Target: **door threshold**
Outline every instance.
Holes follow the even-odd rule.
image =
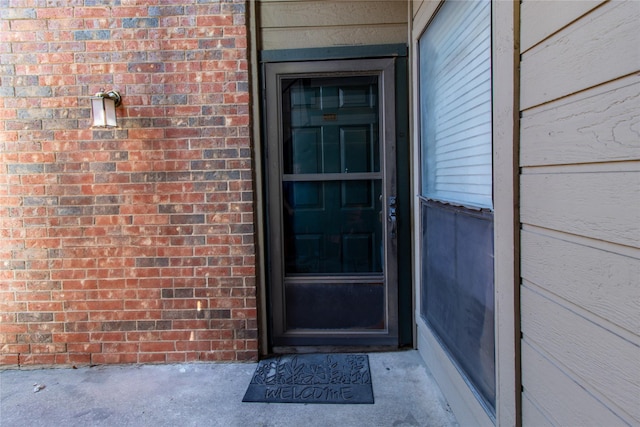
[[[276,355],[283,354],[302,354],[325,353],[364,353],[387,352],[399,351],[403,350],[397,346],[387,345],[389,346],[279,346],[273,347],[271,353]]]

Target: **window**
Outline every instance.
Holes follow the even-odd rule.
[[[491,417],[495,417],[495,353],[492,190],[491,4],[489,0],[472,1],[445,1],[419,40],[419,103],[420,111],[421,185],[421,315]]]
[[[419,41],[420,65],[420,89],[422,168],[422,194],[427,198],[465,206],[492,208],[491,83],[491,46],[490,1],[447,1],[442,7]]]

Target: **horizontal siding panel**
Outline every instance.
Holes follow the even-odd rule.
[[[640,247],[640,174],[640,162],[629,163],[635,172],[530,174],[521,175],[521,222],[542,227],[634,247]]]
[[[520,166],[586,163],[640,159],[640,75],[633,75],[579,94],[564,101],[545,105],[542,109],[524,113],[521,119],[521,143]]]
[[[533,403],[530,399],[529,395],[523,392],[522,397],[522,426],[549,427],[554,427],[551,423]]]
[[[614,1],[607,3],[579,20],[576,23],[538,45],[522,56],[521,69],[521,109],[527,109],[632,73],[639,69],[640,59],[640,35],[637,24],[640,20],[640,2],[630,0],[623,2]]]
[[[420,11],[420,10],[425,2],[424,0],[413,0],[410,2],[412,9],[412,14],[413,18],[417,18],[416,17]]]
[[[521,235],[521,273],[523,278],[552,293],[636,335],[640,336],[640,312],[638,305],[640,298],[640,259],[634,258],[536,233],[523,231]]]
[[[265,50],[288,49],[296,49],[353,45],[367,45],[386,44],[407,43],[407,37],[406,24],[390,24],[388,25],[376,25],[356,27],[338,27],[326,28],[318,27],[283,29],[265,29],[262,33],[261,48]]]
[[[628,425],[623,420],[614,414],[611,410],[559,368],[552,363],[526,342],[521,346],[522,364],[523,402],[530,399],[536,403],[535,411],[523,411],[523,426],[530,426],[548,425],[547,419],[552,419],[554,425],[571,426],[615,427]],[[537,407],[543,408],[544,415]],[[563,396],[559,400],[558,396]]]
[[[375,24],[407,24],[407,3],[396,1],[385,2],[357,1],[300,1],[298,2],[276,2],[260,3],[260,25],[264,28],[322,27],[326,25],[330,27]]]
[[[521,7],[521,52],[525,52],[530,48],[561,29],[604,2],[601,0],[562,1],[558,0],[551,1],[545,0],[523,0]]]
[[[638,362],[640,354],[640,348],[597,324],[591,322],[524,285],[521,289],[521,327],[525,343],[530,341],[546,355],[568,376],[588,391],[629,422],[633,419],[640,423],[640,406],[637,401],[640,394],[640,366]],[[563,401],[569,397],[554,389],[549,396],[556,399],[561,395]],[[527,370],[527,363],[523,360],[523,370]],[[527,388],[527,383],[523,380],[523,386]],[[527,379],[524,372],[523,379]]]

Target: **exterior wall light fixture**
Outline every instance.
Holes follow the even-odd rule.
[[[119,92],[114,90],[111,90],[106,92],[102,91],[95,94],[91,99],[93,122],[93,127],[113,127],[117,126],[115,108],[121,105],[121,96]]]

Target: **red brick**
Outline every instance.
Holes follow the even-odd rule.
[[[247,85],[246,32],[244,17],[220,12],[233,9],[224,4],[194,5],[199,12],[191,16],[148,16],[148,6],[35,7],[37,19],[12,20],[0,26],[0,38],[7,47],[4,58],[13,64],[25,96],[3,98],[2,118],[7,121],[0,160],[17,173],[0,175],[0,238],[4,239],[0,259],[21,268],[0,271],[0,280],[9,312],[48,316],[41,322],[17,323],[17,316],[2,315],[3,351],[20,352],[29,364],[126,363],[248,359],[256,355],[257,340],[234,335],[235,328],[246,327],[245,317],[255,313],[255,251],[253,247],[251,158],[205,159],[206,149],[250,146],[248,93],[236,90]],[[111,88],[123,91],[124,103],[118,110],[118,130],[90,128],[88,93]],[[199,300],[204,311],[218,304],[221,310],[254,310],[231,314],[243,320],[217,319],[166,319],[163,311],[193,313]],[[53,333],[51,342],[16,347],[18,333]],[[244,171],[229,181],[203,182],[202,174],[211,170]],[[191,289],[192,298],[162,299],[161,289]],[[123,28],[124,18],[135,18],[140,23],[161,25],[156,28]],[[49,204],[24,206],[22,197],[50,197]],[[179,61],[148,60],[160,49],[170,57],[174,50]],[[217,50],[222,47],[222,60],[208,60],[206,49]],[[137,260],[146,258],[167,260],[149,267]],[[18,110],[25,110],[32,119],[18,120]],[[47,118],[45,110],[70,117]],[[16,358],[6,357],[0,363],[14,363]],[[191,58],[184,58],[184,51],[195,51]],[[174,27],[183,35],[176,39]],[[16,295],[17,303],[5,295]],[[167,205],[183,207],[173,211]]]
[[[196,361],[194,359],[188,358],[187,353],[186,355],[184,351],[179,353],[167,353],[166,356],[166,362],[169,363],[180,363]]]
[[[167,361],[166,354],[167,353],[140,353],[138,356],[138,363],[163,363]]]
[[[16,32],[31,32],[39,30],[45,30],[47,27],[47,20],[11,20],[11,31]]]
[[[148,8],[145,6],[122,6],[117,8],[112,8],[112,16],[117,17],[132,17],[145,16],[148,12]]]
[[[176,343],[176,350],[182,352],[207,352],[211,350],[211,343],[208,341],[200,340],[198,341],[183,341]]]
[[[141,342],[139,348],[141,352],[169,352],[175,350],[175,342],[164,342]]]
[[[98,343],[86,344],[88,343],[67,343],[67,349],[70,354],[85,354],[100,353],[102,350],[102,344]]]
[[[50,344],[30,344],[30,352],[33,354],[44,354],[61,353],[66,352],[67,348],[66,349],[66,344],[62,343],[52,343]]]
[[[159,336],[160,340],[166,341],[185,342],[193,342],[194,332],[191,330],[171,330],[169,331],[160,331]],[[202,323],[205,324],[205,322]]]
[[[18,354],[0,354],[0,365],[18,365],[20,361]]]
[[[74,8],[74,16],[78,18],[91,18],[110,17],[112,9],[107,7],[98,7],[92,6],[94,7],[86,7]]]
[[[105,353],[95,353],[91,355],[91,364],[132,364],[138,362],[138,358],[137,353],[111,353],[113,354]]]
[[[34,353],[30,354],[20,354],[20,365],[51,365],[55,364],[56,358],[56,354],[43,354]]]
[[[37,17],[40,19],[49,19],[72,18],[73,16],[74,8],[68,7],[57,7],[53,8],[41,8],[37,9]]]
[[[80,342],[81,343],[89,341],[89,333],[54,333],[53,336],[53,341],[56,342],[72,343],[76,343]]]
[[[89,353],[74,353],[70,352],[68,355],[68,363],[83,365],[87,365],[91,364],[91,354]]]
[[[106,342],[108,343],[103,343],[102,348],[103,352],[108,353],[129,353],[134,354],[138,352],[140,344],[136,343],[122,343]]]
[[[182,332],[181,330],[186,330],[190,332],[196,330],[203,330],[209,328],[210,324],[209,320],[173,320],[172,324],[177,333]],[[166,339],[164,335],[163,333],[163,338]]]
[[[198,16],[196,23],[198,27],[202,28],[211,27],[222,27],[228,25],[233,25],[233,18],[231,15],[223,16],[211,15],[213,16]]]

